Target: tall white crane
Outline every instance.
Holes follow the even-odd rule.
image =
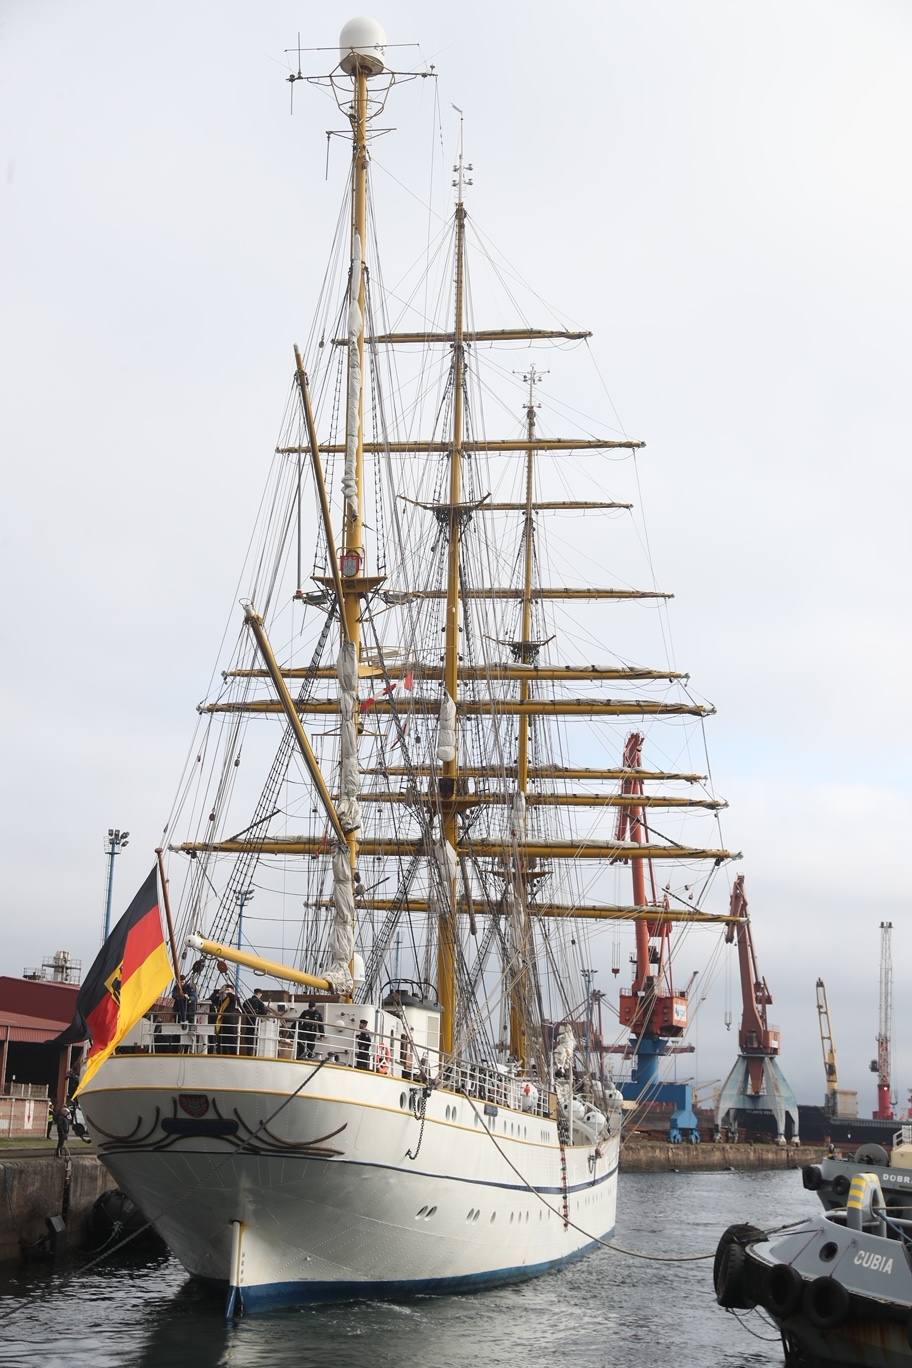
[[[881,940],[879,1000],[879,1027],[877,1037],[877,1056],[870,1064],[871,1071],[878,1074],[877,1093],[877,1106],[873,1114],[875,1119],[893,1120],[894,1115],[891,1093],[891,1044],[893,1029],[892,961],[891,944],[892,922],[880,922]]]

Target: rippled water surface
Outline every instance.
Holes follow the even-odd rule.
[[[432,1368],[644,1368],[762,1368],[783,1363],[778,1341],[756,1313],[737,1320],[714,1305],[710,1261],[660,1265],[601,1249],[565,1269],[518,1286],[469,1296],[418,1299],[405,1304],[371,1303],[282,1311],[226,1325],[222,1300],[197,1287],[171,1258],[113,1261],[81,1274],[78,1260],[54,1267],[0,1268],[0,1363],[44,1368],[286,1368],[404,1368],[416,1364]],[[712,1252],[724,1227],[738,1220],[771,1227],[815,1211],[816,1204],[795,1173],[621,1175],[617,1242],[655,1255]]]

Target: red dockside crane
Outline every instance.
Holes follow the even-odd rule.
[[[773,1000],[766,980],[760,976],[754,946],[743,875],[738,875],[733,886],[730,903],[730,914],[740,920],[729,923],[726,932],[726,942],[737,940],[742,1002],[742,1015],[739,1036],[739,1055],[720,1092],[717,1108],[716,1129],[719,1134],[737,1124],[738,1110],[771,1112],[775,1118],[778,1143],[786,1143],[786,1116],[792,1116],[793,1138],[797,1144],[799,1115],[793,1091],[779,1066],[780,1032],[768,1023],[767,1010]]]
[[[892,922],[880,922],[881,938],[879,1010],[879,1028],[877,1038],[877,1057],[869,1063],[871,1071],[878,1074],[877,1093],[877,1106],[873,1114],[874,1119],[893,1120],[894,1115],[891,1093],[891,1044],[893,1011],[892,1002],[892,967],[891,944]]]
[[[675,992],[672,977],[670,945],[671,923],[661,917],[663,907],[658,898],[652,863],[638,859],[631,861],[634,906],[655,908],[655,918],[635,922],[636,952],[634,977],[630,990],[620,992],[619,1021],[639,1038],[638,1064],[645,1083],[656,1077],[659,1056],[667,1051],[662,1042],[683,1036],[688,1024],[687,998],[685,994]],[[628,840],[641,844],[647,843],[648,833],[644,809],[634,801],[643,795],[643,779],[636,773],[642,766],[643,735],[633,732],[627,739],[623,755],[623,768],[630,773],[622,780],[621,793],[634,800],[630,805],[619,807],[616,835],[618,841]],[[645,867],[647,863],[650,882],[648,894]]]

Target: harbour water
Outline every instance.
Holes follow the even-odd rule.
[[[0,1268],[0,1364],[46,1368],[396,1368],[518,1368],[656,1368],[661,1363],[685,1362],[698,1368],[762,1368],[783,1363],[777,1335],[755,1312],[739,1320],[716,1307],[712,1290],[712,1260],[660,1264],[600,1249],[570,1267],[524,1284],[471,1296],[421,1299],[404,1304],[364,1303],[353,1306],[311,1307],[225,1324],[221,1300],[192,1283],[177,1263],[167,1257],[116,1259],[80,1273],[85,1257],[56,1265]],[[621,1180],[617,1242],[645,1253],[682,1256],[712,1252],[724,1227],[741,1220],[772,1228],[815,1211],[816,1204],[795,1171],[750,1173],[628,1174]]]

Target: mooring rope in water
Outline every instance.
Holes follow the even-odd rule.
[[[568,1226],[576,1231],[592,1242],[612,1252],[652,1262],[665,1263],[679,1263],[705,1261],[715,1258],[716,1250],[706,1253],[690,1255],[656,1255],[623,1247],[613,1241],[607,1241],[588,1232],[551,1205],[516,1166],[502,1148],[493,1132],[482,1118],[469,1094],[463,1091],[464,1096],[498,1151],[523,1184],[548,1210],[552,1212]],[[802,1224],[805,1218],[764,1232],[767,1236]]]

